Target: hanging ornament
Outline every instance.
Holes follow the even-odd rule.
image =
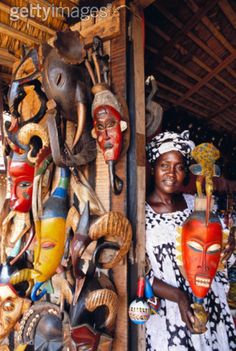
[[[141,276],[138,280],[137,295],[136,299],[132,301],[129,307],[129,316],[132,322],[136,324],[144,324],[149,319],[150,315],[150,308],[148,304],[145,300],[144,298],[145,278]]]

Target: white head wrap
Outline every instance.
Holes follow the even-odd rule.
[[[147,154],[147,158],[150,163],[154,163],[160,155],[170,151],[179,151],[187,160],[190,159],[190,155],[195,145],[189,138],[189,132],[190,131],[186,130],[180,134],[175,132],[171,132],[167,131],[156,136],[147,144],[146,148]]]

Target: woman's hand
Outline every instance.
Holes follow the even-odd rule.
[[[235,240],[236,230],[236,226],[232,226],[234,227],[231,227],[230,231],[227,245],[226,245],[221,254],[222,257],[221,260],[224,265],[225,263],[229,258],[232,254],[235,249]]]
[[[186,293],[179,289],[178,294],[177,301],[179,308],[182,320],[184,322],[191,333],[195,333],[193,326],[195,320],[194,317],[189,300]]]
[[[186,293],[180,289],[176,287],[174,287],[160,280],[155,277],[152,285],[153,291],[155,295],[160,297],[177,303],[178,305],[182,320],[186,325],[190,332],[194,334],[199,333],[199,331],[198,330],[194,330],[193,325],[199,325],[199,321],[197,321],[197,316],[194,315],[194,312],[191,306],[190,302]],[[200,331],[204,333],[205,329]]]

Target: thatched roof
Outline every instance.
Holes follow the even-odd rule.
[[[159,83],[158,101],[163,105],[166,110],[174,106],[206,120],[208,124],[221,131],[225,131],[236,136],[236,14],[236,0],[173,0],[169,1],[163,0],[157,0],[145,10],[146,28],[146,73],[155,75]]]
[[[33,0],[30,1],[26,0],[4,0],[0,2],[0,76],[5,82],[9,82],[11,77],[12,66],[15,60],[20,57],[20,51],[22,44],[29,46],[37,46],[42,42],[47,40],[54,35],[56,31],[65,29],[69,26],[65,22],[65,18],[60,13],[59,7],[67,7],[70,9],[75,6],[76,0],[52,0],[54,1],[41,0],[37,1]],[[43,7],[45,10],[50,9],[50,11],[43,13]],[[28,8],[28,14],[22,11],[27,11]],[[41,13],[41,17],[36,15]],[[23,10],[24,7],[27,10]]]

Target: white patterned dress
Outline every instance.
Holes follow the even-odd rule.
[[[229,288],[226,271],[224,272],[218,272],[213,282],[210,290],[204,301],[204,305],[209,314],[209,320],[207,324],[207,331],[202,335],[191,334],[182,320],[177,303],[162,299],[161,302],[161,307],[157,315],[151,315],[146,325],[146,350],[151,351],[231,351],[236,350],[236,332],[226,299],[226,295]],[[190,299],[193,297],[192,292],[188,283],[182,276],[176,263],[176,227],[181,225],[188,217],[193,210],[194,202],[194,197],[191,195],[184,195],[187,206],[186,210],[163,214],[158,214],[146,203],[146,252],[151,265],[149,276],[152,283],[153,276],[175,287],[180,288],[187,293]]]

